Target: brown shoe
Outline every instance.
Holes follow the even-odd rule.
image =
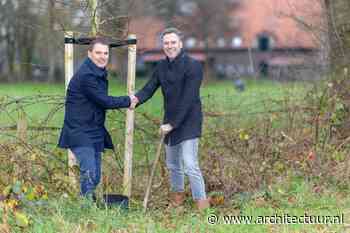
[[[185,193],[183,192],[173,192],[171,193],[170,194],[170,206],[176,207],[180,206],[184,203],[185,197]]]
[[[200,212],[201,211],[210,207],[210,199],[208,198],[207,199],[197,200],[196,202],[197,208]]]

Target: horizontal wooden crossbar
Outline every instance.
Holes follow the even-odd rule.
[[[77,38],[65,37],[65,44],[71,44],[84,45],[88,45],[96,38]],[[137,39],[130,39],[126,40],[123,40],[111,42],[109,45],[111,47],[119,47],[127,45],[136,44],[137,44]]]

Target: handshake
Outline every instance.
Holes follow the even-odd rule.
[[[160,134],[165,135],[169,133],[169,132],[173,130],[173,127],[169,124],[162,124],[160,127],[159,132],[160,130]],[[130,110],[135,109],[136,105],[139,103],[139,99],[134,95],[130,95],[129,97],[130,99],[130,103],[131,101],[129,108]]]
[[[129,96],[130,100],[130,104],[129,109],[135,109],[136,105],[139,103],[139,99],[134,95],[131,95]]]

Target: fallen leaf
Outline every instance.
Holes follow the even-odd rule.
[[[27,216],[23,213],[17,212],[15,212],[15,216],[16,224],[17,225],[21,227],[27,227],[29,224],[29,220]]]

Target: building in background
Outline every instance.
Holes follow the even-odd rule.
[[[225,14],[226,18],[215,18],[209,19],[211,12],[206,15],[201,12],[195,1],[187,1],[181,4],[179,10],[180,14],[170,24],[176,26],[184,32],[184,46],[188,53],[210,67],[218,77],[222,77],[235,79],[241,76],[261,75],[276,79],[314,79],[320,76],[320,66],[325,65],[323,43],[325,39],[322,35],[322,25],[326,25],[322,20],[322,8],[321,1],[317,0],[230,0],[231,4],[220,12],[214,14]],[[131,19],[129,31],[136,34],[138,39],[138,64],[140,68],[150,67],[163,57],[159,36],[162,31],[170,23],[159,17],[151,16],[141,16]],[[205,34],[205,25],[216,30],[209,31]],[[205,24],[202,29],[200,23]]]

